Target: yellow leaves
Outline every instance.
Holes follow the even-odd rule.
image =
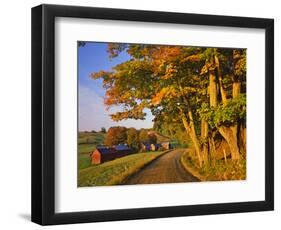
[[[146,56],[150,54],[149,53],[148,47],[147,49],[146,47],[142,49],[141,52],[140,52],[142,56]]]
[[[187,62],[197,62],[201,60],[201,55],[199,54],[194,54],[196,55],[191,55],[181,60],[182,63]]]
[[[204,65],[201,70],[200,75],[207,74],[208,73],[208,69],[207,65]]]
[[[103,78],[103,77],[108,75],[108,72],[102,70],[98,72],[91,73],[90,77],[93,79],[96,79]]]
[[[243,52],[240,50],[234,50],[233,53],[233,59],[235,60],[234,63],[234,74],[238,76],[242,76],[245,75],[246,71],[246,55],[245,51]]]
[[[152,57],[155,60],[165,60],[167,62],[176,61],[174,60],[178,59],[181,53],[181,48],[178,46],[172,46],[174,47],[168,46],[159,46],[158,48],[153,50]]]
[[[151,102],[153,106],[156,106],[160,104],[163,100],[167,101],[172,100],[176,98],[182,97],[182,93],[186,95],[190,93],[197,92],[197,89],[196,89],[192,87],[183,87],[181,90],[181,91],[173,86],[169,86],[163,88],[157,93],[153,96]]]
[[[172,87],[165,87],[160,90],[160,92],[159,92],[155,95],[153,97],[151,101],[151,103],[155,106],[161,103],[164,98],[166,99],[170,99],[174,97],[177,97],[178,96],[178,92],[175,88],[171,86]]]
[[[117,88],[119,87],[112,87],[112,88],[107,90],[105,94],[104,104],[109,107],[113,105],[117,105],[117,104],[133,102],[134,100],[131,91],[122,91],[124,90]]]
[[[181,51],[180,47],[175,46],[173,47],[166,47],[166,56],[172,58],[178,58],[179,54],[180,56]]]
[[[233,59],[240,59],[241,57],[241,50],[233,50]]]
[[[216,66],[212,65],[211,63],[207,62],[202,68],[200,74],[201,75],[207,74],[210,70],[211,71],[215,70]]]
[[[169,79],[173,77],[177,74],[178,70],[177,70],[176,66],[175,66],[171,64],[168,66],[167,66],[165,74],[162,76],[162,79]]]
[[[143,111],[146,105],[145,102],[142,102],[132,108],[129,107],[124,110],[120,112],[115,112],[117,113],[113,114],[110,115],[113,121],[118,121],[126,119],[138,119],[142,120],[144,119],[146,114],[145,115],[144,111]]]
[[[104,99],[104,103],[107,107],[108,105],[107,109],[112,105],[116,104],[116,99],[112,97],[108,97],[108,96]]]
[[[151,101],[154,106],[158,105],[158,103],[159,105],[165,95],[166,91],[167,91],[166,88],[164,88],[154,96]]]

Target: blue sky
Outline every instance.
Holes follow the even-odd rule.
[[[107,129],[112,126],[120,126],[140,128],[152,128],[153,124],[152,120],[153,117],[149,110],[146,110],[147,115],[145,120],[137,120],[129,119],[118,122],[111,121],[109,114],[122,110],[118,107],[117,106],[107,111],[103,103],[105,94],[105,90],[102,86],[102,79],[94,80],[89,77],[92,72],[97,72],[101,70],[111,70],[112,67],[129,59],[130,57],[127,53],[123,52],[117,57],[110,60],[107,51],[107,43],[87,42],[85,46],[78,48],[78,76],[79,98],[79,131],[89,130],[94,130],[99,131],[103,126]]]

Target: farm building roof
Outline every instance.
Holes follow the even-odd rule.
[[[123,145],[119,144],[121,145],[116,145],[115,148],[117,151],[130,150],[130,149],[127,145]]]
[[[111,154],[116,153],[116,149],[112,147],[98,147],[97,150],[102,154]]]

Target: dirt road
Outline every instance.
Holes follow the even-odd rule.
[[[169,152],[158,158],[148,165],[135,174],[128,178],[123,184],[150,184],[165,183],[188,182],[194,182],[199,180],[185,170],[180,162],[180,155],[184,152],[183,148],[178,150],[173,150]]]

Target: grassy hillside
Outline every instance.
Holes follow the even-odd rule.
[[[93,148],[94,148],[98,145],[102,145],[104,141],[106,133],[99,133],[101,132],[96,133],[86,132],[79,132],[78,141],[79,149],[79,153],[83,153],[88,152],[90,147]],[[92,150],[91,148],[90,151]]]
[[[150,162],[163,154],[163,152],[149,152],[145,153],[140,153],[134,154],[111,161],[98,165],[94,165],[85,169],[79,170],[78,182],[78,186],[81,187],[97,185],[107,185],[120,184],[124,180],[130,175],[136,172]]]
[[[99,133],[101,132],[96,133],[86,132],[79,132],[78,141],[78,169],[81,169],[89,167],[91,164],[89,154],[95,149],[97,145],[103,145],[105,136],[105,133]]]

